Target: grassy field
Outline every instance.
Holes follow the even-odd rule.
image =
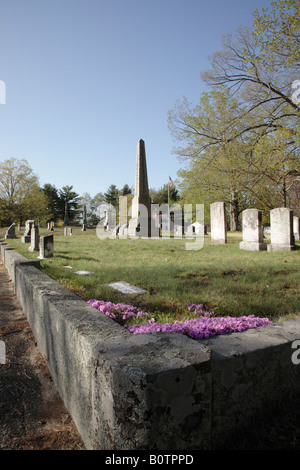
[[[44,272],[86,300],[95,299],[116,302],[133,300],[137,302],[147,302],[145,309],[158,321],[165,322],[180,318],[187,315],[187,307],[188,303],[203,304],[205,309],[221,316],[239,316],[252,314],[275,321],[296,317],[300,315],[300,251],[290,252],[248,252],[239,249],[239,243],[242,239],[242,233],[228,233],[228,245],[211,245],[210,236],[206,236],[203,248],[199,250],[186,250],[186,239],[142,239],[132,240],[110,239],[100,240],[92,228],[83,233],[80,227],[73,227],[73,236],[65,237],[62,228],[54,228],[54,257],[40,262]],[[115,281],[126,281],[136,286],[146,289],[149,293],[134,297],[118,293],[106,285]],[[27,258],[36,258],[39,253],[28,251],[29,245],[21,242],[22,232],[17,232],[17,239],[6,241]],[[92,275],[82,276],[74,273],[79,270],[93,271]],[[40,235],[50,233],[45,229],[40,229]],[[0,234],[4,239],[5,229],[0,229]]]

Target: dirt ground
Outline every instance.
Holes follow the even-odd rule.
[[[13,290],[13,284],[0,261],[0,342],[0,346],[5,349],[5,363],[0,365],[0,450],[85,450],[85,447],[74,423],[63,403],[50,376],[45,360],[38,350],[32,332]],[[0,362],[4,362],[3,358]]]

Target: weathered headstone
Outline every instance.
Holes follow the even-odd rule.
[[[174,237],[177,238],[182,238],[182,237],[184,233],[184,229],[182,225],[177,225],[174,230]]]
[[[114,229],[115,225],[115,220],[113,211],[111,208],[107,208],[105,211],[105,216],[104,227],[107,231],[112,230]]]
[[[147,291],[143,289],[132,285],[126,282],[122,281],[118,282],[115,282],[108,284],[108,286],[125,294],[140,294],[147,293]]]
[[[35,251],[39,251],[39,229],[37,226],[33,226],[31,229],[31,244],[28,250],[32,252]]]
[[[215,202],[210,205],[211,232],[211,243],[227,244],[227,236],[226,217],[226,213],[225,211],[226,207],[224,202]]]
[[[120,226],[127,225],[128,223],[128,199],[127,195],[125,196],[119,196],[119,222]]]
[[[64,236],[71,236],[72,234],[72,228],[70,227],[64,227]]]
[[[50,222],[48,222],[47,225],[47,230],[53,231],[54,229],[54,222],[52,221]]]
[[[127,237],[127,232],[128,228],[127,224],[123,224],[120,226],[119,233],[119,237]]]
[[[49,258],[53,257],[54,253],[54,247],[53,234],[49,235],[40,236],[39,249],[39,257],[40,259]]]
[[[76,271],[75,274],[82,275],[87,275],[94,274],[93,272],[84,270],[79,270],[81,271]]]
[[[121,225],[116,225],[113,230],[112,233],[115,235],[119,234],[120,226]]]
[[[37,226],[36,222],[33,220],[27,220],[25,223],[25,230],[23,236],[21,237],[21,241],[24,243],[30,243],[31,239],[31,228]]]
[[[137,145],[136,163],[135,184],[135,191],[131,206],[132,212],[132,217],[129,222],[128,227],[128,237],[151,237],[151,200],[149,193],[146,158],[145,145],[144,141],[140,139]]]
[[[300,238],[300,218],[298,216],[294,216],[293,219],[293,231],[295,240],[299,240]]]
[[[16,238],[15,231],[15,223],[13,223],[7,230],[5,235],[5,239],[12,239]]]
[[[295,242],[293,231],[293,210],[286,208],[276,208],[270,211],[271,233],[271,242],[268,246],[268,251],[289,251],[297,249]]]
[[[184,230],[182,225],[177,225],[175,229],[175,231],[174,236],[177,237],[181,238],[183,234]]]
[[[261,210],[255,209],[245,209],[242,214],[242,223],[243,241],[239,243],[240,249],[251,251],[260,251],[267,250],[267,244],[263,242],[262,214]]]

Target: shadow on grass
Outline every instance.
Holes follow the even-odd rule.
[[[83,257],[77,256],[70,256],[66,255],[67,251],[66,252],[60,251],[56,251],[55,255],[57,258],[68,259],[66,260],[83,261],[90,261],[94,262],[95,260],[94,258],[86,256],[81,256]]]

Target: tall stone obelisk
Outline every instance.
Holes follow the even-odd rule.
[[[129,222],[128,231],[128,236],[136,236],[151,237],[151,199],[149,195],[147,168],[146,159],[145,143],[141,138],[137,145],[136,163],[135,184],[135,190],[134,197],[132,201],[132,218]]]

